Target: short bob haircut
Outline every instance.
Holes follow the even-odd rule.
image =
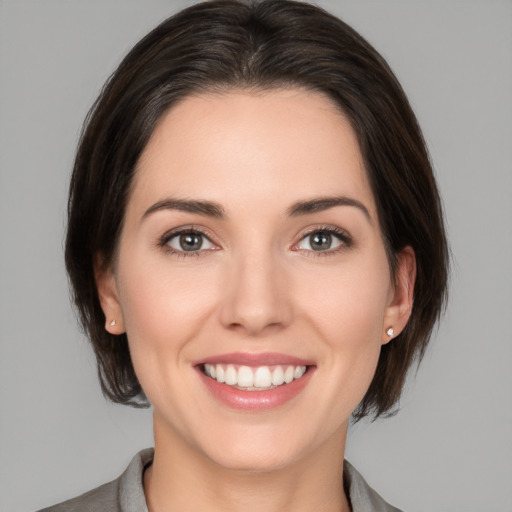
[[[288,0],[212,0],[191,6],[164,21],[140,41],[128,54],[107,82],[85,121],[76,157],[70,188],[65,258],[74,298],[83,327],[94,348],[102,390],[111,401],[141,407],[149,405],[132,366],[126,334],[114,336],[105,331],[105,317],[100,305],[95,281],[94,262],[100,257],[107,269],[114,262],[126,207],[137,162],[159,120],[165,112],[187,96],[208,92],[227,92],[234,90],[264,91],[294,87],[322,93],[330,98],[348,118],[356,134],[376,203],[391,272],[394,277],[397,253],[408,244],[414,249],[417,261],[417,275],[411,317],[404,331],[391,342],[382,347],[376,373],[366,394],[354,413],[355,420],[371,414],[375,417],[392,414],[396,409],[408,370],[414,361],[422,358],[434,326],[445,304],[449,258],[440,199],[423,137],[414,114],[400,85],[385,61],[358,33],[334,16],[310,4]]]

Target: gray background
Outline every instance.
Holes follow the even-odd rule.
[[[512,512],[512,338],[511,334],[512,288],[512,2],[496,0],[377,0],[325,1],[319,2],[354,26],[382,52],[397,73],[419,117],[432,154],[444,200],[454,259],[450,305],[445,319],[415,379],[409,379],[400,414],[392,419],[357,425],[350,433],[347,456],[390,503],[409,511]],[[0,144],[0,510],[26,512],[70,497],[117,476],[137,450],[151,444],[150,412],[109,405],[101,396],[89,347],[79,332],[69,303],[62,253],[67,183],[81,122],[104,81],[128,49],[155,24],[189,2],[154,0],[5,0],[0,3]]]

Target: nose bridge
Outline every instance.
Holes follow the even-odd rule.
[[[227,279],[222,308],[222,322],[227,327],[235,327],[243,329],[252,335],[256,335],[271,326],[275,328],[284,326],[289,320],[289,307],[285,277],[280,268],[280,260],[269,245],[257,244],[251,244],[252,246],[236,252],[229,264]]]

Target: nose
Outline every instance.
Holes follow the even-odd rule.
[[[230,263],[230,267],[227,273],[220,315],[221,321],[225,328],[242,331],[249,336],[259,336],[270,331],[280,330],[289,324],[291,317],[291,306],[289,298],[289,287],[287,286],[285,274],[272,256],[258,251],[258,254],[252,254],[240,257]]]

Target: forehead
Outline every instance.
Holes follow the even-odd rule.
[[[164,193],[185,197],[193,196],[222,203],[244,199],[267,201],[278,196],[284,202],[312,196],[350,195],[366,202],[369,210],[374,210],[373,200],[356,135],[349,122],[334,102],[321,93],[292,88],[258,92],[243,90],[233,90],[228,92],[190,96],[171,108],[159,121],[137,165],[132,198],[147,202]]]

